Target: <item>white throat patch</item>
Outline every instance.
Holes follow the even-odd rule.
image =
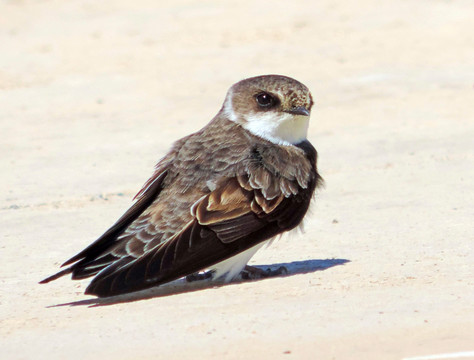
[[[283,112],[277,114],[271,111],[248,115],[245,122],[242,126],[253,134],[279,145],[290,145],[299,143],[307,139],[307,132],[309,124],[309,116],[299,115],[295,115]]]
[[[228,91],[223,107],[223,111],[227,119],[240,125],[251,133],[264,139],[279,145],[290,145],[297,144],[307,139],[307,132],[309,124],[309,116],[297,115],[281,111],[279,112],[273,111],[259,112],[247,114],[237,114],[234,110],[232,102],[233,94],[232,89]]]

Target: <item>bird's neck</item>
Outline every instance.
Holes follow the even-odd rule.
[[[294,115],[285,113],[281,113],[278,117],[271,113],[264,113],[262,114],[258,114],[258,118],[253,118],[250,116],[240,125],[253,134],[278,145],[292,145],[297,144],[307,139],[307,134],[309,123],[309,117],[307,116]]]

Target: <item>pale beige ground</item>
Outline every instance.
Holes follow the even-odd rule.
[[[241,1],[225,6],[223,1],[129,1],[6,1],[0,1],[0,229],[0,359],[389,359],[474,350],[474,283],[473,279],[474,205],[474,6],[471,0],[369,1]],[[58,265],[95,239],[126,210],[135,194],[172,141],[204,126],[218,110],[229,86],[244,77],[270,73],[286,74],[309,85],[318,103],[310,126],[310,139],[320,152],[320,169],[327,182],[307,220],[305,234],[281,239],[252,259],[254,265],[288,265],[290,276],[167,295],[162,289],[109,306],[89,307],[82,293],[87,283],[62,279],[47,285],[37,285],[38,280],[56,271]],[[80,306],[47,307],[56,304],[79,301]]]

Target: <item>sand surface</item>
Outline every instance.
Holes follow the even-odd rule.
[[[89,1],[6,1],[0,1],[0,229],[0,358],[5,359],[394,359],[448,353],[453,359],[474,352],[474,185],[474,8],[471,0],[369,1],[239,1],[227,6],[221,1]],[[286,236],[253,257],[251,265],[289,268],[289,276],[219,286],[165,287],[129,297],[99,303],[82,294],[89,281],[73,282],[67,277],[43,286],[36,282],[58,270],[58,265],[97,238],[131,205],[134,196],[173,141],[203,127],[219,109],[229,86],[244,77],[271,73],[284,74],[302,81],[312,90],[317,105],[311,121],[309,138],[321,154],[319,166],[327,185],[318,194],[303,235]],[[50,307],[72,301],[76,306]]]

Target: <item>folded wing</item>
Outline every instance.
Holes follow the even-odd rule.
[[[315,168],[317,153],[309,151],[310,170],[288,177],[280,176],[259,165],[237,176],[221,178],[210,193],[200,197],[188,210],[186,220],[179,222],[179,229],[169,234],[157,231],[157,219],[150,215],[154,207],[164,206],[155,200],[162,190],[163,182],[166,177],[166,170],[156,174],[134,205],[117,223],[95,242],[65,263],[69,268],[43,281],[47,282],[70,272],[74,280],[96,275],[85,292],[102,297],[116,295],[144,289],[165,283],[212,266],[298,225],[306,213],[314,190],[320,180]]]
[[[212,192],[198,200],[191,208],[192,219],[184,228],[169,239],[138,257],[131,255],[123,257],[102,270],[93,280],[87,289],[86,293],[102,296],[109,296],[143,289],[168,282],[212,266],[286,230],[289,230],[297,226],[305,214],[309,204],[314,186],[312,180],[305,189],[298,185],[288,185],[288,180],[273,179],[279,183],[270,185],[280,188],[294,186],[295,194],[285,196],[281,190],[272,192],[270,196],[265,197],[262,190],[253,184],[247,174],[235,177],[222,179]]]

